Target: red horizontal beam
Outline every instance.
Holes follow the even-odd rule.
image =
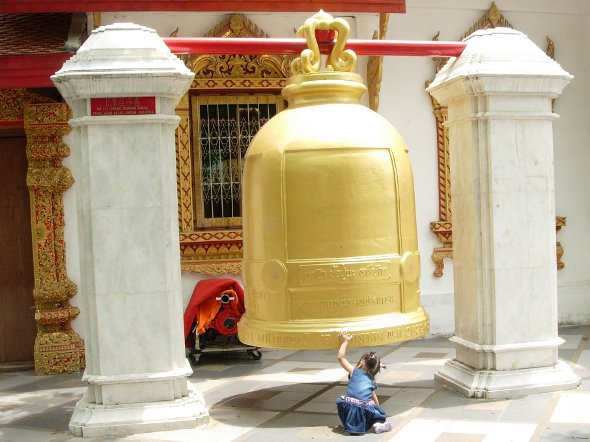
[[[210,37],[196,38],[186,38],[175,37],[163,39],[173,53],[204,54],[298,54],[308,46],[304,39],[256,38],[214,38]],[[371,40],[349,40],[346,44],[346,48],[353,50],[359,55],[415,56],[424,56],[455,57],[460,55],[467,44],[463,42],[417,41]],[[320,42],[320,51],[325,54],[330,53],[333,42]]]
[[[255,12],[316,12],[322,9],[331,13],[335,12],[400,13],[405,13],[406,9],[405,0],[273,0],[111,0],[0,0],[0,13],[74,12],[161,11]]]
[[[304,39],[239,38],[205,38],[167,38],[163,39],[173,53],[208,54],[298,54],[308,47]],[[0,89],[23,88],[54,87],[49,77],[57,72],[74,53],[56,53],[43,55],[0,56]],[[359,55],[456,57],[460,55],[466,44],[462,42],[410,41],[374,40],[348,40],[346,48],[353,50]],[[333,42],[319,42],[322,53],[329,53],[332,47]]]
[[[55,54],[33,55],[7,56],[0,57],[0,89],[32,88],[53,87],[55,86],[49,77],[60,69],[66,61],[74,55],[74,53],[53,53]]]

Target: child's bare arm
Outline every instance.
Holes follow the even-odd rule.
[[[348,361],[346,358],[346,351],[348,343],[353,337],[344,332],[340,332],[339,334],[341,345],[338,354],[338,360],[340,364],[348,373],[352,373],[354,368]]]
[[[377,395],[375,391],[373,391],[372,394],[372,400],[376,403],[374,404],[380,405],[379,402]]]

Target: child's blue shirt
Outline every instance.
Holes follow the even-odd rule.
[[[349,380],[348,385],[347,396],[364,401],[368,401],[372,400],[372,392],[378,387],[366,372],[358,368],[354,368]]]

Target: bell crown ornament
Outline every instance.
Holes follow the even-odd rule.
[[[293,73],[316,73],[321,71],[321,55],[317,38],[316,31],[334,31],[336,37],[336,41],[326,61],[326,71],[351,72],[356,68],[357,58],[355,51],[344,49],[350,33],[350,26],[343,18],[336,18],[321,10],[313,16],[307,19],[304,24],[297,32],[297,37],[305,37],[308,47],[302,51],[300,57],[295,58],[291,64],[291,69]]]

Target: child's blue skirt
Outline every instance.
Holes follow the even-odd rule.
[[[386,414],[383,408],[378,405],[373,401],[363,401],[345,396],[341,396],[336,402],[339,416],[342,422],[345,431],[352,434],[363,434],[370,430],[374,423],[378,422],[382,423],[386,421]]]

